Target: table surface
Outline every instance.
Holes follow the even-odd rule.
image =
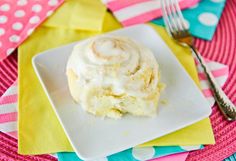
[[[195,44],[204,57],[225,64],[229,66],[229,77],[223,89],[228,96],[235,105],[236,103],[236,0],[228,0],[227,2],[215,34],[212,41],[207,41],[199,39],[195,39]],[[236,152],[236,121],[232,122],[227,122],[221,114],[216,104],[212,109],[212,113],[210,117],[216,141],[216,145],[208,145],[202,150],[195,151],[190,153],[186,161],[193,161],[197,160],[206,161],[212,160],[213,161],[219,161],[224,159]],[[12,55],[0,63],[0,83],[0,96],[4,93],[17,78],[17,50]],[[1,133],[0,134],[0,161],[3,155],[5,159],[9,158],[16,159],[20,160],[22,156],[17,154],[17,141],[14,139]],[[49,155],[42,155],[40,156],[32,157],[28,157],[27,161],[28,160],[57,160]],[[229,157],[227,161],[231,161]]]

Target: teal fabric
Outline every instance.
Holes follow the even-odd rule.
[[[190,32],[193,36],[201,38],[207,40],[211,40],[213,37],[215,31],[222,12],[225,5],[226,0],[201,0],[197,5],[185,10],[183,10],[183,13],[184,17],[189,25]],[[161,19],[156,19],[152,21],[153,23],[159,25],[163,25],[163,20]]]
[[[172,146],[154,147],[147,147],[148,150],[154,150],[154,152],[152,158],[156,158],[172,154],[174,154],[189,151],[198,149],[202,149],[204,147],[201,145],[197,146],[189,146],[187,149],[189,150],[185,150],[186,148],[178,146]],[[123,161],[138,161],[138,158],[134,156],[133,155],[133,150],[131,147],[130,149],[120,152],[110,156],[106,157],[106,160],[111,161],[118,161],[116,160]],[[61,153],[57,153],[59,161],[82,161],[75,153],[65,152]],[[140,149],[144,149],[144,151],[142,151],[142,154],[146,155],[145,154],[145,147]]]
[[[225,161],[236,161],[236,153],[234,153],[234,154],[224,160]]]

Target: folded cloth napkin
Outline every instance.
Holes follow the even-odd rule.
[[[188,26],[191,34],[195,36],[203,39],[210,40],[212,39],[217,26],[219,20],[225,5],[226,0],[201,0],[201,1],[189,9],[184,10],[183,13],[185,20],[186,25]],[[157,19],[152,21],[154,23],[159,25],[163,25],[163,20],[161,19]]]
[[[102,0],[105,5],[113,12],[116,18],[120,21],[123,26],[128,26],[146,22],[150,21],[156,18],[161,16],[161,7],[160,0]],[[184,8],[190,7],[196,4],[199,0],[179,0],[180,7],[183,9]]]
[[[101,0],[79,0],[79,4],[77,0],[65,0],[65,1],[61,7],[53,14],[51,18],[46,20],[46,21],[43,26],[62,28],[68,28],[80,30],[98,31],[102,30],[103,19],[105,15],[106,7],[99,1]],[[79,15],[84,15],[82,16],[77,16]],[[89,5],[89,10],[88,8]]]
[[[21,0],[13,1],[5,0],[1,0],[0,3],[0,56],[0,60],[2,60],[14,51],[14,49],[20,45],[32,32],[36,27],[40,24],[58,7],[62,4],[64,0],[47,0],[33,1]]]

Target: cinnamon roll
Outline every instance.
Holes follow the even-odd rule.
[[[160,85],[159,81],[160,77],[158,69],[158,64],[152,52],[144,46],[126,37],[108,36],[99,36],[80,43],[75,46],[69,58],[67,66],[67,74],[69,89],[74,100],[80,104],[83,109],[92,114],[104,117],[119,118],[124,114],[128,113],[139,116],[154,116],[157,112],[157,106],[160,93]]]

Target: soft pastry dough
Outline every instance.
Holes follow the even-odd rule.
[[[158,65],[153,53],[149,49],[126,37],[108,36],[99,36],[80,43],[75,46],[70,57],[69,58],[67,66],[67,74],[69,89],[74,100],[80,104],[82,108],[92,114],[104,117],[119,118],[125,113],[128,113],[139,116],[154,116],[157,112],[157,107],[160,91]]]

